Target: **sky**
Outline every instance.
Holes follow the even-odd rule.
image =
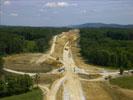
[[[0,25],[13,25],[18,26],[16,25],[23,26],[61,26],[72,25],[88,23],[105,23],[109,24],[113,23],[120,24],[133,24],[133,0],[0,0]]]

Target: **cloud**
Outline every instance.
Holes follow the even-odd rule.
[[[49,2],[45,4],[46,7],[51,8],[61,8],[68,7],[70,5],[66,2]]]
[[[19,15],[16,13],[11,13],[10,15],[14,17],[17,17]]]
[[[65,7],[69,5],[67,2],[59,2],[56,4],[60,7]]]
[[[11,3],[11,1],[7,0],[5,0],[3,4],[6,5],[10,5]]]
[[[75,7],[79,5],[76,3],[72,3],[71,6],[75,6]]]

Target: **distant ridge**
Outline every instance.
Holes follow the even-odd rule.
[[[133,28],[133,24],[127,25],[114,24],[110,24],[98,23],[84,23],[86,24],[75,25],[71,25],[67,27],[74,28]]]
[[[116,24],[112,24],[98,23],[87,23],[83,24],[75,25],[61,26],[21,26],[17,25],[19,26],[15,25],[17,26],[11,25],[0,25],[0,28],[5,27],[25,27],[38,28],[133,28],[133,24],[124,25]]]

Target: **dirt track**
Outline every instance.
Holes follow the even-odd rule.
[[[73,60],[70,47],[70,43],[68,42],[67,42],[64,47],[63,54],[63,62],[64,66],[63,67],[65,68],[64,77],[58,80],[53,84],[51,90],[48,94],[47,99],[50,100],[55,100],[57,92],[58,91],[60,86],[63,85],[64,87],[64,100],[85,100],[85,97],[84,97],[81,85],[77,75],[74,73],[74,69],[76,66]]]

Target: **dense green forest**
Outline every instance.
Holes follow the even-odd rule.
[[[81,29],[80,39],[80,43],[81,51],[80,51],[82,55],[86,60],[89,63],[102,66],[111,66],[117,68],[123,68],[127,69],[129,68],[133,68],[133,29],[108,29],[99,28],[95,29]]]
[[[0,73],[1,75],[1,71],[3,67],[4,61],[1,56],[0,58]]]
[[[43,52],[45,51],[49,48],[50,44],[49,46],[49,41],[51,40],[53,36],[63,31],[65,31],[68,29],[64,28],[50,28],[28,27],[2,27],[1,25],[0,30],[0,55],[4,55],[16,53],[27,52]]]
[[[33,86],[33,82],[30,76],[26,75],[22,76],[17,76],[9,75],[5,75],[0,81],[0,97],[11,96],[11,95],[15,95],[27,92],[31,90]]]

